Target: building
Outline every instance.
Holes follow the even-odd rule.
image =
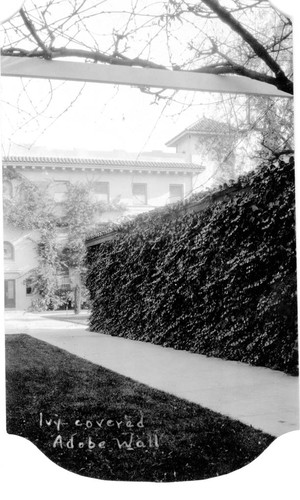
[[[99,213],[97,223],[118,222],[146,211],[187,198],[191,194],[204,188],[218,185],[237,177],[237,145],[240,136],[236,129],[224,123],[203,117],[182,131],[166,143],[167,147],[175,148],[175,152],[171,153],[158,151],[145,153],[139,155],[117,150],[110,152],[55,151],[35,150],[31,157],[23,156],[3,157],[2,162],[4,171],[15,172],[38,186],[50,195],[55,202],[55,209],[59,215],[62,209],[64,198],[70,184],[82,183],[88,186],[91,198],[95,201],[100,201],[107,205],[105,212]],[[38,258],[37,250],[39,234],[4,226],[4,251],[5,307],[11,309],[27,309],[36,296],[29,277],[37,266]],[[12,198],[18,190],[18,176],[12,175],[3,182],[3,198]],[[64,276],[59,277],[61,287],[67,290],[72,287],[71,270],[67,269]],[[64,229],[60,228],[59,238],[64,239]]]
[[[202,165],[205,165],[205,174],[198,178],[199,188],[204,183],[209,186],[221,184],[237,177],[240,173],[237,169],[237,146],[241,139],[241,135],[238,130],[226,123],[203,117],[182,131],[166,143],[166,146],[176,148],[176,154],[180,155],[185,157],[185,161]]]
[[[197,183],[198,176],[203,174],[204,168],[200,165],[185,162],[178,156],[171,161],[166,158],[159,160],[155,157],[140,160],[115,158],[100,158],[43,157],[3,157],[2,162],[4,171],[15,172],[38,186],[50,195],[55,202],[57,210],[61,210],[67,188],[70,183],[84,183],[89,186],[92,199],[96,201],[101,201],[107,204],[107,211],[99,215],[99,222],[117,221],[160,206],[178,201],[192,193]],[[4,226],[4,260],[5,308],[22,310],[29,308],[35,295],[30,276],[38,261],[37,247],[39,239],[38,233]],[[12,198],[19,188],[18,176],[11,175],[9,179],[6,177],[3,183],[3,198]],[[67,274],[62,280],[61,286],[70,287],[70,278]],[[59,237],[64,238],[64,231],[62,227]],[[110,210],[111,205],[115,206],[114,210]],[[119,206],[120,210],[115,208]]]
[[[40,235],[36,232],[28,231],[24,231],[10,227],[4,227],[4,281],[5,303],[5,308],[12,309],[26,309],[31,306],[34,291],[31,285],[30,274],[33,268],[36,267],[36,246]]]

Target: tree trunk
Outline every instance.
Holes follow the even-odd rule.
[[[81,310],[81,289],[80,285],[76,285],[74,291],[74,312],[75,314],[79,314]]]

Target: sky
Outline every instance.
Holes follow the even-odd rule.
[[[36,148],[74,150],[103,151],[122,150],[134,152],[138,155],[144,151],[159,150],[171,151],[165,148],[165,143],[174,136],[209,111],[203,104],[219,100],[219,96],[210,96],[206,94],[180,92],[179,101],[193,103],[193,106],[183,106],[173,101],[161,100],[155,103],[155,98],[142,92],[136,88],[103,84],[54,81],[32,80],[8,77],[2,77],[1,107],[2,151],[4,155],[19,153],[24,149],[24,154],[29,154]],[[89,29],[99,31],[96,18],[90,17],[89,22]],[[107,17],[108,25],[100,29],[112,32],[114,25],[110,26],[111,18]],[[84,40],[88,35],[81,31],[78,36]],[[120,8],[117,0],[115,8]],[[67,4],[62,3],[63,8],[67,8]],[[119,25],[123,24],[121,15]],[[169,96],[173,94],[172,90],[168,92]],[[117,14],[113,19],[119,19]]]
[[[118,150],[133,151],[140,155],[143,151],[160,150],[172,152],[172,148],[166,148],[165,143],[202,116],[216,117],[216,102],[219,108],[218,117],[223,120],[223,108],[220,104],[224,98],[216,94],[185,92],[178,92],[174,99],[161,100],[157,103],[152,95],[145,94],[136,88],[104,84],[69,82],[52,82],[51,88],[48,81],[2,77],[2,153],[5,155],[20,151],[20,145],[24,146],[24,153],[29,154],[35,147],[44,147],[48,149],[63,149],[67,150],[78,149],[94,151],[107,151]],[[169,90],[169,96],[174,93]]]
[[[203,106],[195,106],[183,113],[181,105],[164,102],[154,104],[154,98],[137,89],[123,86],[113,86],[105,84],[83,84],[76,82],[54,82],[51,90],[49,83],[41,80],[24,80],[2,77],[2,141],[4,153],[13,152],[15,145],[26,144],[30,146],[43,146],[62,149],[78,148],[96,150],[110,150],[119,149],[138,152],[144,150],[163,149],[165,142],[175,135],[180,127],[184,127],[195,121],[202,112]]]
[[[136,153],[137,157],[145,151],[160,150],[173,153],[174,149],[165,147],[166,142],[203,116],[212,117],[222,121],[226,119],[222,101],[231,97],[208,93],[182,92],[176,94],[175,98],[183,105],[171,100],[161,100],[155,103],[155,98],[142,92],[136,88],[114,85],[56,81],[32,80],[9,77],[1,77],[1,111],[2,155],[20,154],[31,155],[36,147],[45,151],[54,150],[108,151],[121,150]]]

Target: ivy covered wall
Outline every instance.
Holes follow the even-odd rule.
[[[31,310],[40,311],[62,307],[66,307],[71,303],[77,313],[82,303],[88,303],[88,292],[79,280],[84,281],[85,271],[85,238],[88,233],[99,230],[105,223],[101,222],[102,215],[114,212],[121,216],[125,208],[118,200],[111,203],[94,200],[91,184],[86,181],[82,182],[69,182],[60,202],[55,199],[56,182],[52,179],[45,181],[47,177],[44,171],[38,168],[34,170],[33,180],[27,177],[28,171],[8,166],[3,171],[3,183],[5,189],[3,199],[4,239],[8,239],[11,230],[17,230],[23,232],[32,244],[30,255],[30,263],[24,261],[24,252],[26,256],[26,244],[24,238],[18,237],[18,250],[15,255],[14,265],[19,269],[21,277],[16,285],[16,299],[21,308],[27,307]],[[61,278],[69,278],[71,269],[77,280],[76,284],[71,282],[69,287],[61,287]],[[30,297],[26,297],[25,277],[31,280],[31,286],[34,293]],[[73,173],[69,172],[71,181]],[[35,233],[34,237],[30,234]]]
[[[189,213],[183,204],[139,216],[135,220],[120,227],[114,239],[90,248],[88,254],[89,268],[87,282],[92,302],[90,325],[92,330],[232,360],[236,360],[280,370],[293,374],[297,374],[296,272],[294,193],[294,162],[292,157],[287,163],[281,161],[262,165],[259,170],[239,179],[231,196],[211,197],[207,206],[198,212]]]

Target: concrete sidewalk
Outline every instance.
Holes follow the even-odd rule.
[[[180,351],[142,342],[90,332],[81,325],[45,318],[36,314],[22,313],[7,313],[5,320],[5,334],[26,333],[85,359],[152,387],[177,396],[238,420],[275,436],[299,429],[299,396],[298,377],[292,377],[281,372],[233,361],[226,361],[184,351]]]

